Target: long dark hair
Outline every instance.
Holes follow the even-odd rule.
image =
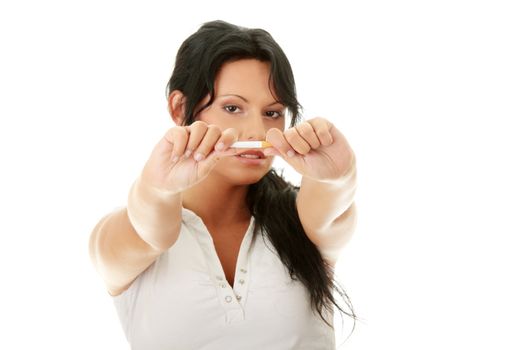
[[[268,32],[262,29],[252,29],[236,26],[223,21],[211,21],[203,24],[199,30],[186,39],[178,50],[174,70],[166,88],[167,97],[173,90],[180,90],[186,98],[184,125],[192,124],[199,112],[211,105],[215,97],[214,84],[216,75],[224,63],[251,57],[270,64],[270,72],[269,87],[273,83],[279,101],[284,104],[291,115],[291,126],[295,125],[301,118],[300,112],[302,107],[297,100],[294,79],[291,66],[283,51]],[[250,211],[255,219],[255,232],[265,232],[276,250],[281,260],[288,270],[292,279],[301,281],[310,293],[311,308],[316,309],[323,321],[333,328],[323,315],[323,308],[333,312],[333,304],[347,315],[357,319],[347,294],[335,285],[333,268],[324,260],[316,246],[308,239],[298,216],[295,199],[299,188],[288,182],[272,168],[261,180],[249,186],[246,200]],[[336,303],[332,292],[333,288],[337,291],[350,309],[351,313],[347,313]],[[195,111],[196,105],[209,94],[210,98],[207,104]]]

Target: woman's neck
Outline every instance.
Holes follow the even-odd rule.
[[[249,221],[251,215],[246,203],[246,197],[248,189],[248,185],[232,185],[228,184],[223,181],[215,181],[212,177],[208,176],[207,178],[182,193],[182,203],[183,207],[194,212],[203,220],[205,224],[215,227],[222,227],[242,222]]]

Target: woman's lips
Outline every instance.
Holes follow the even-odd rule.
[[[235,158],[236,158],[240,161],[245,164],[258,165],[262,164],[266,161],[266,157],[264,158],[251,158],[241,157],[240,155],[236,155]]]
[[[238,156],[243,155],[245,155],[256,156],[261,159],[267,158],[266,157],[262,151],[258,150],[249,150],[242,152],[236,155]],[[249,158],[244,158],[247,159],[251,159]],[[254,159],[256,158],[251,157]]]

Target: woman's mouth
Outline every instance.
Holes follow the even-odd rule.
[[[256,150],[249,150],[236,155],[237,160],[238,159],[245,164],[259,165],[260,164],[264,163],[266,157],[263,152]]]

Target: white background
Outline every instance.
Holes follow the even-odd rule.
[[[243,26],[267,29],[287,53],[293,67],[305,118],[323,115],[343,130],[357,156],[359,227],[336,269],[340,278],[361,320],[344,348],[356,349],[525,349],[524,256],[525,134],[525,14],[516,1],[363,1],[343,3],[266,1],[165,2],[107,1],[1,1],[0,6],[0,212],[0,326],[1,349],[128,349],[111,300],[88,258],[88,236],[102,215],[125,203],[128,191],[160,136],[173,125],[166,109],[165,89],[179,45],[205,21],[221,19]],[[297,179],[289,168],[286,176]]]

